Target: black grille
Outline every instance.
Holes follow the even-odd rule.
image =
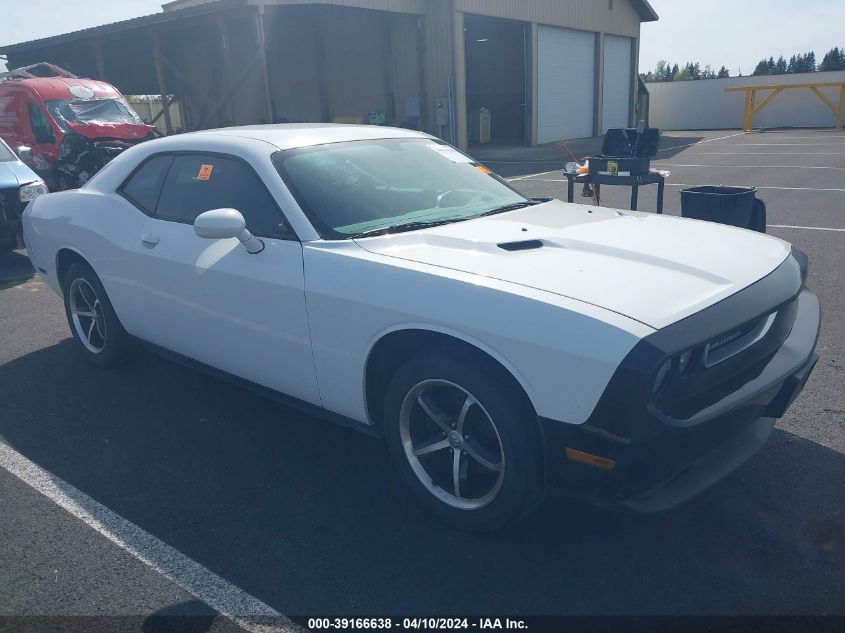
[[[798,303],[796,297],[788,302],[744,325],[714,339],[717,343],[730,338],[734,332],[749,332],[776,310],[777,315],[764,336],[752,345],[710,367],[704,368],[702,359],[683,376],[672,384],[660,407],[663,411],[679,419],[685,419],[694,413],[719,400],[754,378],[760,373],[788,336],[795,321]]]
[[[2,219],[6,221],[12,221],[20,219],[22,211],[22,206],[19,202],[19,190],[15,188],[13,189],[6,189],[0,190],[0,213],[2,213]]]
[[[17,188],[0,190],[0,242],[16,241],[16,232],[20,222],[20,217],[23,210],[23,206],[19,201],[19,192]]]

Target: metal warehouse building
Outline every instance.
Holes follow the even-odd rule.
[[[632,122],[637,86],[636,76],[641,22],[658,20],[647,0],[178,0],[164,5],[161,13],[34,41],[0,47],[10,69],[46,60],[74,73],[112,83],[124,93],[173,95],[181,108],[183,126],[189,130],[254,123],[315,121],[372,122],[423,129],[463,147],[480,139],[499,144],[535,144],[601,134],[605,129]]]

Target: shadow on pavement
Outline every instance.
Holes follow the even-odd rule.
[[[191,600],[171,605],[152,614],[143,621],[143,633],[232,633],[243,630],[232,622],[226,619],[199,600]]]
[[[578,139],[561,143],[553,143],[535,146],[512,146],[478,145],[470,147],[467,153],[503,177],[512,178],[546,172],[563,170],[567,162],[574,160],[582,160],[586,157],[601,154],[603,136],[584,139]],[[671,158],[690,146],[705,139],[704,135],[670,136],[663,135],[659,152],[655,160]]]
[[[25,251],[12,251],[10,252],[0,252],[0,289],[2,289],[16,285],[30,279],[35,275],[35,271]]]
[[[467,535],[440,524],[415,504],[400,484],[379,441],[302,414],[141,351],[119,369],[105,372],[88,365],[67,340],[0,366],[0,437],[27,457],[274,608],[287,615],[396,613],[401,614],[816,614],[845,612],[845,455],[779,430],[759,455],[729,479],[682,509],[656,517],[620,514],[561,499],[550,501],[515,530],[490,536]]]

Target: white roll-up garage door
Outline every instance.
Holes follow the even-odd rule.
[[[593,136],[595,69],[595,33],[578,31],[545,26],[539,26],[538,39],[538,139],[541,144],[567,138],[580,138]]]
[[[632,38],[606,35],[604,39],[603,109],[602,118],[602,131],[630,125],[630,110],[632,67],[631,63],[632,47]]]

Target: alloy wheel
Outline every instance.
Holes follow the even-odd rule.
[[[455,383],[440,379],[429,379],[416,384],[404,398],[400,413],[400,438],[407,460],[418,479],[432,495],[451,507],[466,510],[478,510],[493,501],[501,488],[505,472],[505,456],[501,439],[494,421],[477,399],[465,389]]]
[[[95,354],[102,353],[106,343],[106,326],[102,303],[91,284],[83,278],[75,278],[69,289],[70,312],[74,327],[80,341],[87,350]]]

